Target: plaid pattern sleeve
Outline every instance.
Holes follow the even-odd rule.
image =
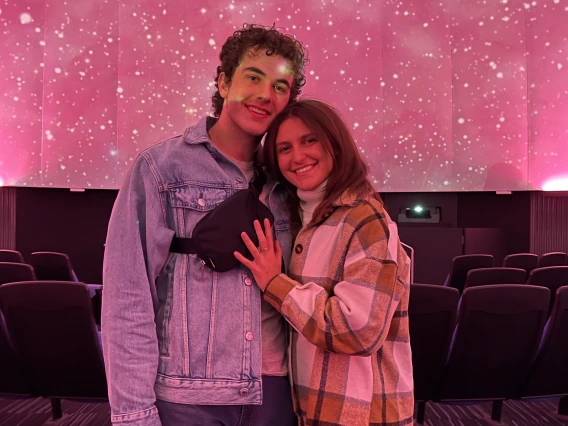
[[[272,279],[265,292],[265,299],[281,312],[296,331],[291,338],[292,376],[296,403],[301,424],[351,425],[403,425],[412,424],[414,402],[413,397],[412,368],[408,323],[409,271],[408,259],[399,242],[396,226],[378,201],[371,200],[358,205],[340,208],[329,218],[318,226],[304,228],[297,237],[290,267],[290,278],[282,274]]]

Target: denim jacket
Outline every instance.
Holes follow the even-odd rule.
[[[196,255],[169,253],[172,236],[191,237],[194,226],[208,212],[237,191],[249,187],[239,168],[222,155],[211,143],[206,129],[214,123],[214,118],[203,118],[198,124],[187,129],[184,135],[173,138],[143,151],[137,158],[125,179],[114,206],[109,224],[104,260],[103,284],[102,337],[113,424],[144,425],[161,425],[155,405],[156,399],[177,403],[219,405],[261,404],[261,293],[250,270],[242,266],[221,274],[204,266]],[[287,270],[291,248],[291,237],[283,187],[273,182],[268,184],[268,204],[275,217],[275,233],[285,254],[284,263]]]

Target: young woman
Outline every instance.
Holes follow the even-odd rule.
[[[347,127],[333,108],[320,101],[302,100],[287,106],[269,128],[264,149],[265,163],[269,171],[290,189],[292,214],[296,216],[300,229],[295,241],[288,275],[281,273],[281,248],[274,238],[269,222],[255,224],[260,246],[255,246],[244,232],[242,237],[253,256],[252,262],[235,252],[237,259],[251,270],[267,301],[283,315],[293,328],[290,344],[290,369],[295,407],[301,425],[413,425],[413,385],[407,309],[409,296],[409,267],[407,257],[399,242],[396,225],[392,222],[367,178],[367,168]]]

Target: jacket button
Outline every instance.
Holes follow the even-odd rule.
[[[239,395],[242,397],[246,397],[248,394],[248,389],[246,388],[241,388],[239,391]]]
[[[244,281],[247,286],[249,286],[253,283],[252,282],[251,278],[247,277],[246,277]]]
[[[249,341],[253,340],[253,333],[251,332],[247,332],[245,336],[246,340]]]
[[[297,254],[301,254],[303,251],[303,246],[301,244],[297,244],[295,247],[295,251]]]
[[[205,205],[205,200],[201,198],[199,199],[198,200],[198,205],[202,207],[206,206]]]

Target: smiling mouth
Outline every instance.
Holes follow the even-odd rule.
[[[307,172],[313,169],[315,165],[316,164],[313,164],[296,170],[294,172],[297,174],[302,174]]]
[[[269,114],[268,112],[262,109],[257,108],[253,106],[247,106],[247,107],[249,110],[250,111],[257,114],[268,116]]]

